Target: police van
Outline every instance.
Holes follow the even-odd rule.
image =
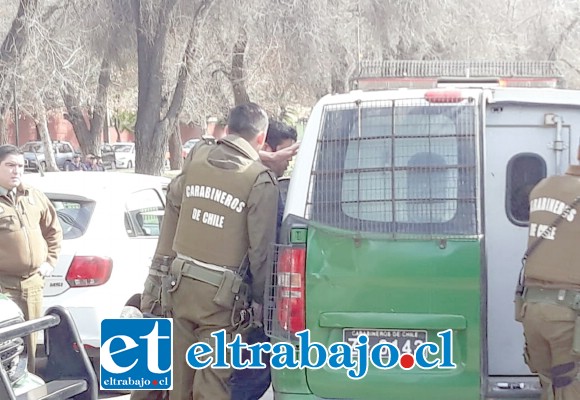
[[[426,341],[442,345],[439,333],[451,329],[454,368],[371,368],[363,379],[350,379],[344,370],[328,367],[272,370],[273,389],[277,400],[338,399],[476,399],[539,398],[539,381],[523,361],[523,327],[514,320],[514,291],[527,243],[529,210],[528,197],[531,188],[547,175],[562,174],[570,163],[575,163],[580,130],[580,91],[562,89],[562,77],[554,62],[424,62],[388,61],[362,64],[353,92],[323,97],[312,110],[288,189],[283,227],[283,242],[278,248],[267,306],[267,331],[274,341],[297,341],[295,333],[309,328],[312,341],[328,347],[337,342],[355,343],[362,333],[369,338],[369,344],[390,343],[403,354],[411,354]]]

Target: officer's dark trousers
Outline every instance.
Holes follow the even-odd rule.
[[[217,291],[217,287],[188,277],[180,277],[171,295],[171,299],[174,329],[173,361],[174,369],[174,384],[173,389],[170,393],[170,400],[230,400],[229,382],[232,369],[214,369],[209,366],[203,369],[194,370],[187,364],[185,356],[188,348],[193,344],[199,342],[205,342],[214,347],[214,339],[210,334],[222,329],[226,330],[227,336],[226,341],[230,343],[234,329],[231,325],[231,309],[219,306],[214,303],[213,299]],[[209,356],[203,356],[200,360],[207,360]]]
[[[30,320],[38,318],[42,316],[42,307],[44,280],[39,274],[36,274],[24,280],[18,277],[0,276],[0,291],[17,304],[23,312],[25,320]],[[27,338],[27,346],[28,368],[30,372],[35,372],[37,331]]]
[[[542,400],[580,400],[580,383],[578,376],[579,372],[578,365],[580,358],[571,354],[576,314],[571,308],[565,306],[542,303],[531,303],[525,302],[523,312],[523,324],[530,369],[539,374],[542,387]]]
[[[261,398],[269,388],[271,382],[270,365],[270,353],[262,352],[262,361],[267,367],[263,369],[245,369],[233,371],[230,381],[231,393],[231,400],[257,400]],[[269,342],[269,339],[262,328],[257,328],[250,331],[245,342],[249,345],[261,342]],[[243,350],[243,360],[249,359],[249,351]]]

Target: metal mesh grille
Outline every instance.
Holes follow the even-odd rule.
[[[385,77],[490,77],[526,77],[530,78],[537,77],[562,77],[556,62],[550,61],[494,61],[472,60],[440,61],[434,60],[430,61],[408,60],[387,60],[383,61],[361,61],[358,73],[358,78]]]
[[[317,147],[317,157],[310,184],[311,190],[308,206],[308,216],[313,221],[338,228],[356,231],[388,233],[401,237],[443,237],[473,235],[477,234],[476,211],[476,108],[473,104],[433,105],[422,100],[363,102],[325,107],[324,120]]]
[[[295,307],[303,311],[304,298],[305,292],[298,274],[293,274],[287,270],[291,269],[290,263],[292,263],[292,246],[275,244],[271,247],[274,261],[270,269],[266,286],[265,299],[265,308],[264,321],[266,334],[270,337],[287,342],[291,342],[296,340],[296,338],[290,329],[293,323],[304,317],[304,314],[297,313]],[[282,272],[280,269],[281,263],[285,263],[286,268]],[[298,307],[301,301],[302,306]]]

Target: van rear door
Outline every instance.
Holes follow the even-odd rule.
[[[307,387],[320,398],[455,399],[479,398],[480,388],[481,271],[480,230],[478,223],[478,115],[477,100],[453,98],[450,103],[430,102],[420,99],[364,102],[325,106],[310,182],[306,216],[306,258],[304,295],[297,292],[293,298],[304,298],[306,328],[310,329],[312,342],[319,342],[328,347],[337,342],[353,342],[360,333],[368,334],[371,345],[385,341],[393,343],[403,353],[412,353],[417,346],[426,341],[442,344],[437,333],[451,328],[455,369],[378,369],[371,366],[364,378],[356,380],[348,378],[345,369],[306,369]],[[294,222],[291,215],[285,219],[286,229]],[[292,320],[280,325],[290,329],[296,321]],[[292,317],[287,313],[279,313],[279,317]],[[290,191],[298,184],[293,178]]]
[[[516,394],[539,384],[532,374],[522,358],[524,340],[522,326],[514,320],[513,298],[515,286],[521,266],[521,259],[526,250],[529,214],[529,192],[543,177],[564,173],[571,160],[571,154],[576,154],[576,139],[571,142],[572,126],[580,121],[580,114],[577,109],[552,105],[497,101],[488,106],[486,129],[484,140],[486,151],[484,177],[484,190],[486,244],[485,248],[487,268],[487,309],[488,371],[491,381],[488,390],[496,395],[511,393]],[[550,114],[556,115],[564,121],[561,127],[546,120],[545,116]],[[541,98],[530,94],[529,98],[535,100]],[[502,97],[510,97],[507,93]]]

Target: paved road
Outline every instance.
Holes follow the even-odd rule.
[[[100,399],[110,399],[125,400],[129,400],[130,396],[128,395],[120,395],[122,396],[114,395],[108,395],[102,392],[101,391],[99,398]],[[273,393],[271,387],[266,394],[259,400],[273,400]]]

